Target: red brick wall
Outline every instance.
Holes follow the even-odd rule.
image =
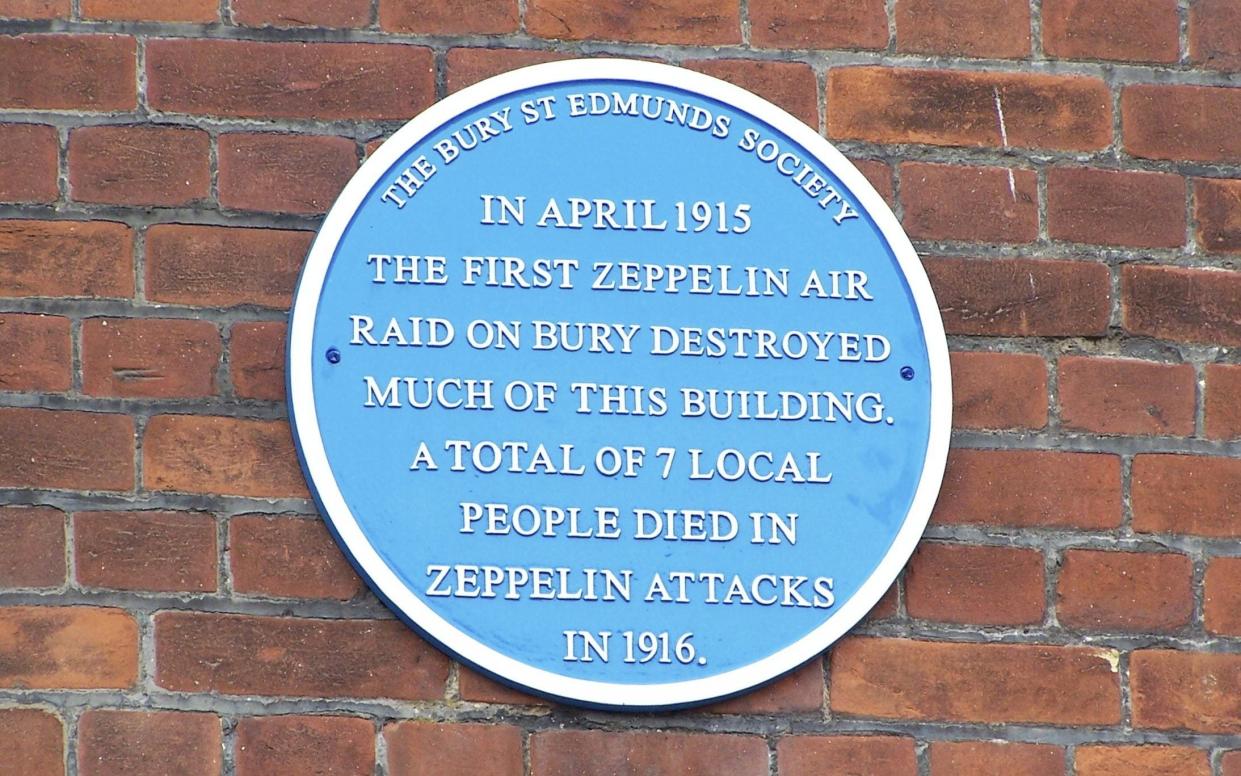
[[[0,452],[0,774],[553,774],[1137,774],[1241,775],[1241,315],[1241,179],[1241,96],[1227,69],[1241,67],[1241,4],[1226,0],[437,0],[0,0]],[[319,218],[374,142],[447,93],[507,68],[586,54],[638,56],[678,64],[731,80],[773,100],[838,143],[890,201],[925,260],[951,338],[956,432],[943,492],[922,546],[894,590],[854,634],[795,674],[750,695],[690,713],[616,716],[548,706],[457,666],[398,624],[361,586],[313,513],[284,421],[282,336],[293,284]]]

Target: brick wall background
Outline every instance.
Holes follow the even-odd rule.
[[[1241,775],[1241,357],[1241,28],[1238,0],[252,0],[0,0],[0,446],[0,774],[578,774]],[[678,714],[614,715],[546,705],[458,667],[403,628],[359,583],[313,513],[284,421],[282,336],[295,276],[323,211],[376,142],[441,96],[501,70],[553,59],[595,54],[646,57],[708,72],[768,97],[837,142],[889,200],[924,258],[951,338],[957,428],[945,485],[924,542],[899,583],[863,625],[826,655],[768,688],[716,706]]]

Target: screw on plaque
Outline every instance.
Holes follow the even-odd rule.
[[[337,348],[331,347],[326,352],[326,358],[329,363],[334,364],[338,364],[341,360],[341,353]]]
[[[910,366],[903,366],[900,370],[900,374],[903,379],[907,381],[913,380],[915,375],[914,369]]]

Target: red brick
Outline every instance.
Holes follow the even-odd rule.
[[[1044,579],[1043,556],[1038,550],[1008,547],[974,546],[923,541],[910,561],[905,578],[907,610],[911,618],[978,625],[1027,625],[1041,622],[1044,614]]]
[[[243,719],[236,725],[236,776],[265,776],[278,773],[300,773],[321,776],[372,776],[375,765],[374,723],[362,718],[323,716],[277,716]]]
[[[429,35],[497,34],[517,32],[520,11],[516,0],[436,0],[429,2],[422,0],[379,0],[379,23],[384,30]]]
[[[62,392],[69,389],[71,382],[70,322],[67,318],[37,314],[0,314],[0,391],[35,391]]]
[[[1146,454],[1136,456],[1132,468],[1132,506],[1134,531],[1146,533],[1179,533],[1221,537],[1241,537],[1241,460],[1237,459],[1168,454]]]
[[[238,418],[183,415],[159,415],[149,420],[144,440],[144,487],[154,490],[270,498],[306,498],[308,495],[287,422]]]
[[[1146,265],[1128,265],[1123,268],[1121,279],[1124,327],[1131,333],[1167,339],[1216,345],[1241,345],[1241,317],[1235,313],[1241,306],[1241,272]]]
[[[808,49],[882,49],[888,46],[887,14],[882,0],[846,0],[830,3],[810,3],[793,0],[753,0],[749,6],[749,18],[751,26],[751,40],[754,46]]]
[[[0,776],[52,776],[65,773],[64,735],[63,724],[60,719],[41,709],[16,707],[0,709],[0,729],[6,732],[0,739]]]
[[[910,237],[933,240],[967,240],[983,242],[1016,243],[1034,241],[1038,235],[1038,199],[1036,174],[1031,170],[1015,170],[992,167],[970,167],[917,163],[901,164],[901,197],[905,208],[903,224]]]
[[[536,64],[567,59],[570,56],[562,53],[538,50],[493,48],[451,48],[446,55],[446,84],[448,92],[454,92],[490,77],[512,70]]]
[[[1166,364],[1136,360],[1078,356],[1061,358],[1059,362],[1059,387],[1062,425],[1067,428],[1090,431],[1101,434],[1165,435],[1189,436],[1194,434],[1196,406],[1196,371],[1192,364]]]
[[[839,642],[832,650],[829,694],[832,711],[849,716],[987,723],[1037,723],[1067,725],[1111,725],[1120,722],[1119,678],[1113,667],[1115,655],[1104,649],[1022,644],[935,643],[902,639],[849,638]]]
[[[1237,636],[1241,635],[1241,557],[1218,557],[1210,560],[1205,574],[1204,618],[1207,631],[1215,634]]]
[[[126,225],[107,222],[0,220],[0,297],[127,297],[133,294],[132,234]]]
[[[258,27],[309,27],[354,28],[366,26],[370,18],[370,0],[232,0],[232,17],[235,24]]]
[[[186,205],[210,194],[210,138],[206,132],[198,129],[157,126],[95,126],[75,129],[70,135],[68,150],[70,197],[78,201],[117,204],[172,206]]]
[[[147,233],[146,292],[151,301],[218,307],[248,304],[278,308],[288,308],[300,269],[314,235],[309,232],[266,229],[166,224],[152,226]]]
[[[828,131],[831,138],[866,140],[881,143],[918,143],[949,146],[1000,146],[1006,143],[1016,147],[1069,150],[1099,150],[1111,142],[1111,99],[1106,83],[1096,78],[1076,76],[868,67],[833,68],[828,74]]]
[[[737,697],[707,706],[703,710],[709,713],[736,714],[793,714],[820,711],[823,705],[824,693],[824,676],[822,660],[818,656],[807,664],[787,675],[765,686]]]
[[[769,773],[767,744],[761,737],[753,735],[726,735],[695,733],[637,732],[616,733],[608,731],[559,729],[536,733],[531,739],[530,750],[531,776],[578,776],[584,773],[605,773],[615,776],[642,776],[656,773],[683,776],[713,776],[724,773],[734,776],[765,776]]]
[[[0,608],[0,687],[23,689],[123,689],[131,687],[137,679],[138,649],[138,627],[131,615],[119,609],[78,606],[9,606]]]
[[[125,21],[157,21],[210,23],[219,21],[219,4],[214,0],[178,0],[174,3],[163,0],[81,0],[81,11],[83,18]]]
[[[82,714],[78,730],[78,773],[82,776],[107,776],[124,773],[128,776],[156,776],[175,773],[179,776],[218,776],[221,766],[221,732],[219,719],[215,714],[168,711],[153,712],[91,709]]]
[[[165,689],[181,692],[204,692],[234,695],[252,695],[437,700],[444,695],[449,661],[396,620],[327,620],[187,612],[164,612],[155,616],[156,683]]]
[[[288,135],[272,133],[226,133],[219,138],[219,199],[222,206],[233,209],[306,214],[323,213],[329,208],[357,168],[356,146],[353,141],[341,137]]]
[[[809,66],[803,63],[769,61],[717,59],[713,60],[693,60],[684,62],[683,66],[729,82],[748,90],[774,103],[817,131],[819,125],[818,112],[818,88],[816,76]]]
[[[89,587],[166,592],[214,592],[217,588],[217,572],[216,521],[211,515],[198,513],[156,512],[81,512],[73,517],[76,577],[80,584]]]
[[[1071,549],[1064,553],[1057,590],[1056,612],[1060,623],[1069,627],[1118,631],[1160,632],[1174,630],[1188,624],[1193,612],[1192,563],[1187,556],[1174,553],[1144,553]]]
[[[0,0],[0,18],[33,19],[47,19],[62,18],[67,19],[71,13],[71,7],[70,0]]]
[[[946,472],[932,520],[940,524],[976,523],[1017,527],[1049,526],[1100,529],[1116,527],[1121,523],[1121,503],[1120,458],[1109,454],[1041,451],[955,449],[950,453]]]
[[[885,162],[877,160],[851,159],[852,163],[867,179],[889,206],[893,206],[894,200],[893,174],[891,166]]]
[[[1241,438],[1241,365],[1210,364],[1206,365],[1205,407],[1205,430],[1207,438],[1218,439],[1232,439]]]
[[[1083,243],[1119,245],[1150,248],[1162,247],[1175,248],[1184,244],[1186,237],[1185,179],[1178,175],[1160,173],[1060,167],[1049,170],[1047,182],[1049,235],[1054,239]]]
[[[1191,61],[1204,67],[1225,70],[1236,70],[1241,68],[1241,7],[1231,0],[1197,0],[1189,8],[1189,45]]]
[[[1106,2],[1091,0],[1044,0],[1042,11],[1042,35],[1044,51],[1051,57],[1173,63],[1179,61],[1179,21],[1176,0],[1110,0]]]
[[[861,621],[865,623],[881,620],[895,616],[898,612],[899,587],[901,583],[897,579],[889,588],[865,617]]]
[[[0,124],[0,202],[37,203],[51,203],[58,198],[58,169],[59,139],[57,131],[54,127],[36,124]]]
[[[295,598],[331,598],[345,600],[351,599],[364,589],[364,584],[354,571],[320,519],[283,518],[260,515],[247,515],[232,518],[229,523],[229,542],[234,591],[240,594]]]
[[[899,736],[881,735],[812,736],[804,735],[791,735],[780,738],[777,749],[780,776],[853,776],[857,774],[884,774],[888,776],[915,776],[918,772],[915,756],[913,739]]]
[[[1125,150],[1138,157],[1179,161],[1234,162],[1241,161],[1241,127],[1233,119],[1241,109],[1241,89],[1183,85],[1135,84],[1124,87],[1121,93],[1122,130]]]
[[[98,35],[36,34],[0,38],[0,71],[7,75],[0,83],[0,107],[21,110],[124,111],[137,107],[136,46],[134,39],[126,36]]]
[[[935,741],[930,744],[930,776],[1050,776],[1063,775],[1065,771],[1065,753],[1062,747],[1043,744],[1016,743],[1000,741]]]
[[[486,763],[485,771],[496,776],[523,776],[522,731],[517,727],[501,724],[467,724],[420,722],[404,722],[386,725],[383,734],[388,747],[389,771],[390,776],[472,776],[478,773],[481,764]]]
[[[132,491],[134,483],[134,428],[132,418],[126,415],[100,413],[19,408],[0,408],[0,438],[5,441],[0,447],[0,487],[122,491]]]
[[[146,48],[149,100],[152,108],[166,112],[266,118],[305,118],[319,120],[409,119],[434,101],[434,67],[432,50],[415,46],[354,43],[315,43],[166,39],[149,41]]]
[[[955,352],[950,354],[953,396],[953,425],[958,428],[987,429],[1042,428],[1046,425],[1048,410],[1046,363],[1041,356],[1032,354],[977,352]]]
[[[1019,58],[1029,56],[1031,47],[1029,3],[1024,0],[902,0],[895,5],[896,48],[900,52],[995,58]]]
[[[1241,750],[1236,751],[1231,751],[1224,754],[1221,761],[1222,765],[1221,776],[1241,776]]]
[[[695,45],[732,44],[741,42],[741,23],[738,3],[727,0],[680,0],[675,3],[660,3],[647,0],[597,0],[591,3],[581,3],[576,0],[529,0],[526,13],[526,29],[533,36],[562,40],[602,40]]]
[[[283,401],[285,397],[285,347],[286,325],[282,323],[238,323],[233,325],[230,341],[230,366],[234,388],[238,397],[274,401]]]
[[[102,396],[168,398],[212,396],[216,393],[215,374],[221,358],[221,337],[215,325],[204,321],[177,319],[138,319],[95,318],[84,321],[82,329],[83,393]]]
[[[57,509],[39,507],[0,507],[0,587],[13,588],[55,587],[64,583],[66,578],[65,530],[65,515]]]
[[[1075,776],[1210,776],[1211,769],[1207,751],[1189,747],[1161,745],[1146,745],[1134,746],[1089,745],[1077,747],[1075,754]]]
[[[969,259],[944,257],[925,259],[923,263],[932,284],[947,333],[1007,336],[1100,336],[1108,331],[1111,304],[1110,273],[1104,264],[1088,261],[1060,261],[1017,259]]]
[[[1241,180],[1198,179],[1194,183],[1194,216],[1197,223],[1197,243],[1208,252],[1235,253],[1241,252]]]
[[[1133,724],[1135,728],[1150,728],[1228,734],[1241,733],[1241,694],[1236,691],[1241,685],[1241,655],[1185,652],[1171,650],[1151,649],[1133,652],[1130,663],[1130,679],[1132,690]]]
[[[551,701],[525,693],[493,680],[462,665],[458,672],[458,691],[461,698],[467,701],[513,705],[551,705]]]

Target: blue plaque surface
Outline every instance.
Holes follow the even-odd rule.
[[[830,646],[878,601],[909,557],[924,527],[941,481],[950,428],[949,369],[941,321],[922,267],[893,215],[860,173],[820,136],[763,99],[713,78],[669,66],[620,60],[587,60],[534,66],[461,90],[410,122],[368,159],[330,212],[310,252],[292,311],[288,371],[291,416],[303,464],[322,513],[359,572],[402,619],[454,656],[500,680],[545,696],[595,707],[648,709],[684,706],[738,694],[792,670]]]

